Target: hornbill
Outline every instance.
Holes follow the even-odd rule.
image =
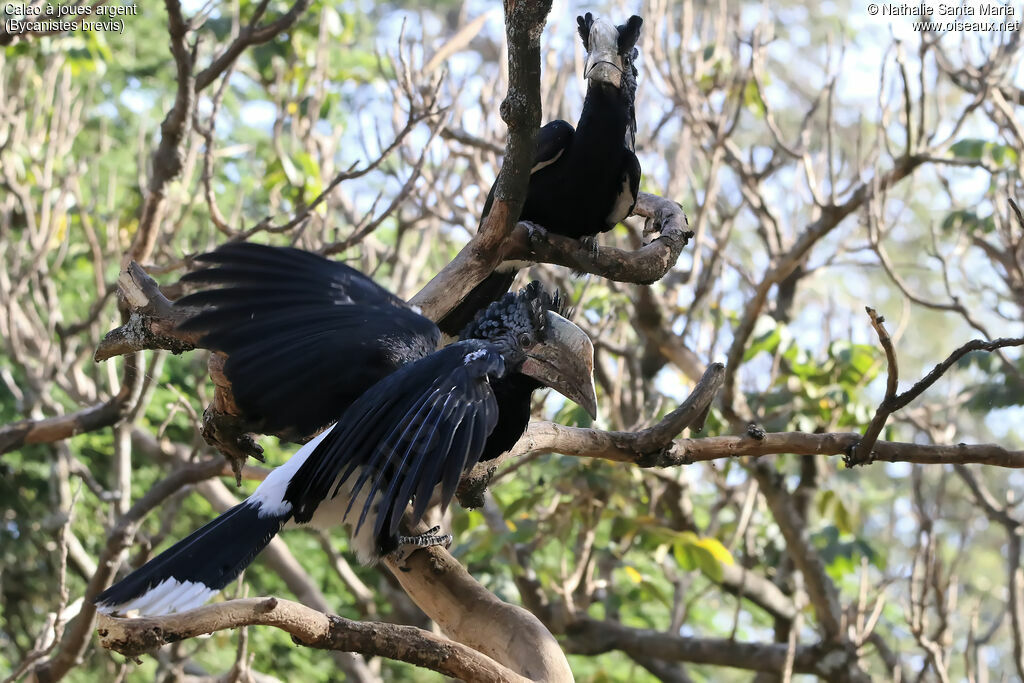
[[[414,548],[451,542],[436,529],[417,537],[399,536],[399,523],[411,501],[413,524],[422,517],[436,488],[443,508],[449,504],[463,472],[510,449],[527,428],[532,390],[548,385],[594,414],[593,348],[587,335],[560,314],[561,302],[534,283],[493,303],[464,330],[460,341],[435,351],[441,335],[434,323],[354,269],[302,250],[239,243],[226,245],[198,259],[215,265],[185,276],[188,281],[223,285],[180,298],[179,305],[206,307],[183,324],[183,329],[202,332],[200,345],[228,353],[224,369],[239,408],[248,416],[260,419],[263,430],[294,430],[307,433],[334,422],[268,475],[252,495],[100,594],[95,601],[101,611],[158,615],[197,607],[237,577],[286,523],[324,527],[346,522],[353,530],[351,545],[360,561],[369,564],[394,551],[401,561]]]
[[[528,192],[519,220],[531,222],[550,232],[578,239],[589,238],[609,230],[630,215],[636,203],[642,169],[634,152],[636,127],[635,112],[637,42],[643,19],[633,14],[624,25],[616,26],[603,19],[595,19],[590,12],[577,18],[578,30],[587,54],[584,72],[589,84],[577,128],[562,120],[555,120],[542,127],[538,133]],[[523,262],[509,261],[502,264],[478,285],[450,312],[437,324],[445,334],[455,336],[477,312],[508,291]],[[491,210],[495,189],[493,185],[485,203],[480,225]]]

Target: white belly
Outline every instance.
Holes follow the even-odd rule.
[[[350,530],[350,548],[356,555],[359,562],[365,565],[373,565],[379,560],[379,556],[373,530],[376,519],[377,503],[373,504],[357,534],[352,533],[361,514],[371,485],[370,481],[365,482],[359,494],[350,506],[352,485],[358,480],[361,469],[357,468],[340,488],[336,496],[326,499],[319,504],[309,522],[298,526],[308,527],[325,530],[344,524]]]

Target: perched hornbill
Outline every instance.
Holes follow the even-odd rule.
[[[247,416],[261,418],[263,429],[306,431],[337,421],[305,445],[289,461],[273,470],[251,496],[97,596],[100,611],[162,614],[196,607],[236,578],[287,522],[325,527],[345,522],[353,529],[352,546],[361,562],[372,563],[386,553],[451,542],[436,529],[417,537],[398,536],[399,522],[411,501],[413,522],[420,520],[438,486],[442,507],[448,505],[464,470],[507,451],[524,432],[529,420],[531,392],[542,386],[552,387],[594,415],[593,348],[587,335],[559,314],[559,301],[535,283],[494,303],[464,330],[461,341],[435,351],[441,334],[434,324],[362,274],[342,264],[300,250],[241,243],[226,245],[199,259],[217,265],[185,276],[190,281],[224,285],[184,297],[178,304],[208,307],[184,323],[184,329],[203,332],[201,345],[229,353],[224,369],[239,407]]]
[[[528,192],[519,220],[533,223],[550,232],[575,238],[588,238],[609,230],[630,215],[635,205],[641,177],[641,168],[634,151],[636,124],[635,118],[636,70],[634,62],[639,52],[635,48],[643,21],[636,14],[618,28],[604,19],[595,19],[590,12],[577,19],[579,33],[587,53],[584,71],[588,86],[577,128],[562,120],[553,121],[542,127],[538,133]],[[449,335],[455,336],[477,312],[508,291],[522,262],[505,262],[468,294],[458,306],[439,321],[440,330]],[[484,206],[481,223],[490,211],[494,195],[493,185]]]

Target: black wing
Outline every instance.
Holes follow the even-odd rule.
[[[531,169],[531,174],[550,164],[555,162],[570,145],[574,134],[574,126],[563,120],[555,120],[545,125],[538,131],[534,163]]]
[[[435,325],[369,278],[350,267],[301,250],[240,243],[226,245],[198,259],[217,266],[185,275],[184,281],[223,285],[220,289],[203,290],[178,300],[177,305],[208,307],[182,324],[183,330],[203,332],[201,345],[229,354],[224,370],[238,405],[249,419],[260,420],[265,431],[309,434],[336,420],[359,395],[402,365],[428,355],[437,347],[441,334]]]
[[[574,126],[563,120],[555,120],[542,127],[537,133],[534,162],[531,168],[531,176],[540,170],[558,161],[571,144],[574,133]],[[485,202],[484,208],[481,214],[481,223],[489,213],[494,199],[495,185],[492,185]]]
[[[371,521],[377,539],[395,535],[409,500],[415,500],[413,515],[416,521],[423,515],[435,486],[441,484],[441,505],[448,506],[463,471],[475,465],[498,418],[498,406],[489,382],[504,375],[505,365],[495,346],[476,340],[455,343],[390,375],[357,400],[292,478],[284,498],[293,502],[296,522],[309,521],[320,502],[334,495],[350,477],[357,477],[352,485],[351,502],[362,492],[367,495],[355,526],[356,532],[376,507],[376,516]]]

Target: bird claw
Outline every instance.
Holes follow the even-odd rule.
[[[419,549],[442,545],[447,548],[451,546],[453,539],[452,534],[439,534],[440,526],[434,526],[426,532],[415,536],[398,536],[398,549],[392,551],[396,564],[401,571],[406,572],[411,570],[407,563],[408,558]]]
[[[538,242],[547,240],[547,230],[540,225],[529,221],[521,221],[525,226],[529,240],[531,244]]]
[[[599,250],[599,244],[596,235],[592,235],[588,236],[584,236],[579,239],[580,244],[588,251],[591,257],[596,257]]]

